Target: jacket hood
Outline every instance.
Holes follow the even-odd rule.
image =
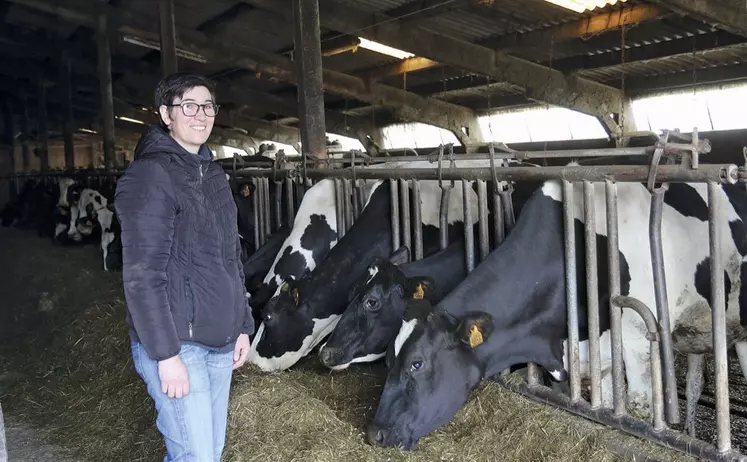
[[[161,153],[183,157],[190,159],[195,155],[187,151],[175,140],[170,136],[168,132],[159,126],[155,125],[151,125],[145,129],[135,148],[134,160],[146,154]],[[200,146],[197,156],[201,162],[208,162],[214,159],[212,153],[205,143]]]

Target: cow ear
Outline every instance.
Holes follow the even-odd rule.
[[[416,300],[421,299],[425,299],[434,302],[435,294],[435,281],[429,277],[413,277],[408,279],[406,290],[409,297]]]
[[[393,264],[399,266],[410,262],[410,249],[406,246],[402,246],[398,249],[390,256],[389,261]]]
[[[484,312],[475,312],[467,314],[461,318],[457,326],[456,335],[459,342],[471,348],[476,348],[486,341],[491,333],[493,328],[492,316]]]

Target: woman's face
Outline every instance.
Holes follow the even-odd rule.
[[[215,118],[206,116],[204,107],[200,107],[195,115],[191,116],[185,115],[182,107],[175,106],[187,102],[200,104],[215,103],[209,90],[203,86],[197,86],[185,92],[182,98],[174,101],[172,107],[161,106],[159,110],[164,123],[168,126],[172,137],[189,152],[196,154],[200,146],[208,140],[213,127]]]

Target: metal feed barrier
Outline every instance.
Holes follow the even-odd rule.
[[[337,153],[336,158],[324,161],[322,166],[312,159],[279,155],[271,166],[234,161],[224,167],[235,187],[249,183],[254,184],[255,244],[259,247],[284,224],[291,226],[305,186],[329,177],[335,182],[338,236],[342,237],[350,228],[365,205],[363,181],[382,179],[391,183],[392,250],[407,244],[413,259],[423,259],[420,193],[422,180],[436,180],[441,190],[440,225],[441,249],[447,246],[448,203],[452,189],[460,182],[464,193],[471,192],[473,181],[477,185],[478,257],[474,253],[472,229],[465,227],[466,265],[469,272],[490,253],[488,207],[492,205],[494,247],[500,244],[515,223],[511,200],[511,182],[561,180],[564,199],[563,204],[570,394],[561,393],[539,383],[539,367],[530,363],[525,381],[504,380],[506,371],[497,380],[513,391],[693,456],[714,460],[747,460],[745,456],[732,448],[730,427],[725,310],[724,263],[719,252],[722,222],[715,219],[725,213],[718,185],[745,182],[747,169],[731,164],[699,164],[699,156],[710,152],[708,141],[665,131],[651,147],[529,152],[514,151],[497,144],[486,145],[487,153],[455,155],[452,145],[442,146],[430,155],[371,158],[359,151]],[[706,182],[708,191],[712,321],[715,369],[716,444],[693,438],[668,426],[680,423],[661,241],[661,222],[664,194],[668,182]],[[638,299],[621,295],[618,244],[617,182],[643,182],[652,196],[649,220],[649,233],[657,315]],[[652,377],[651,423],[627,414],[623,369],[621,316],[623,307],[636,312],[643,320],[648,331]],[[592,182],[604,182],[609,265],[610,321],[613,402],[611,408],[602,406],[600,351],[595,208],[592,203]],[[585,253],[590,371],[590,400],[582,398],[580,373],[576,252],[573,207],[569,200],[575,183],[582,183],[584,202]],[[578,165],[559,167],[504,167],[504,160],[625,156],[649,156],[650,165]],[[369,168],[371,164],[396,161],[438,163],[432,168]],[[456,168],[456,160],[491,160],[488,168]],[[463,194],[463,222],[472,223],[472,194]],[[15,174],[16,188],[23,178],[69,176],[69,171],[31,175]],[[288,223],[282,223],[282,197],[286,198]],[[496,185],[493,197],[489,199],[487,185],[490,180]],[[122,172],[92,172],[100,176],[119,176]],[[271,195],[270,183],[276,185]]]

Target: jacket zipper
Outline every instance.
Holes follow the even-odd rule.
[[[195,315],[194,305],[194,301],[191,290],[190,280],[188,276],[185,280],[185,292],[189,309],[189,314],[188,331],[190,339],[194,338],[193,337],[193,323]]]
[[[200,164],[199,167],[200,183],[201,184],[202,184],[203,178],[202,164]]]

